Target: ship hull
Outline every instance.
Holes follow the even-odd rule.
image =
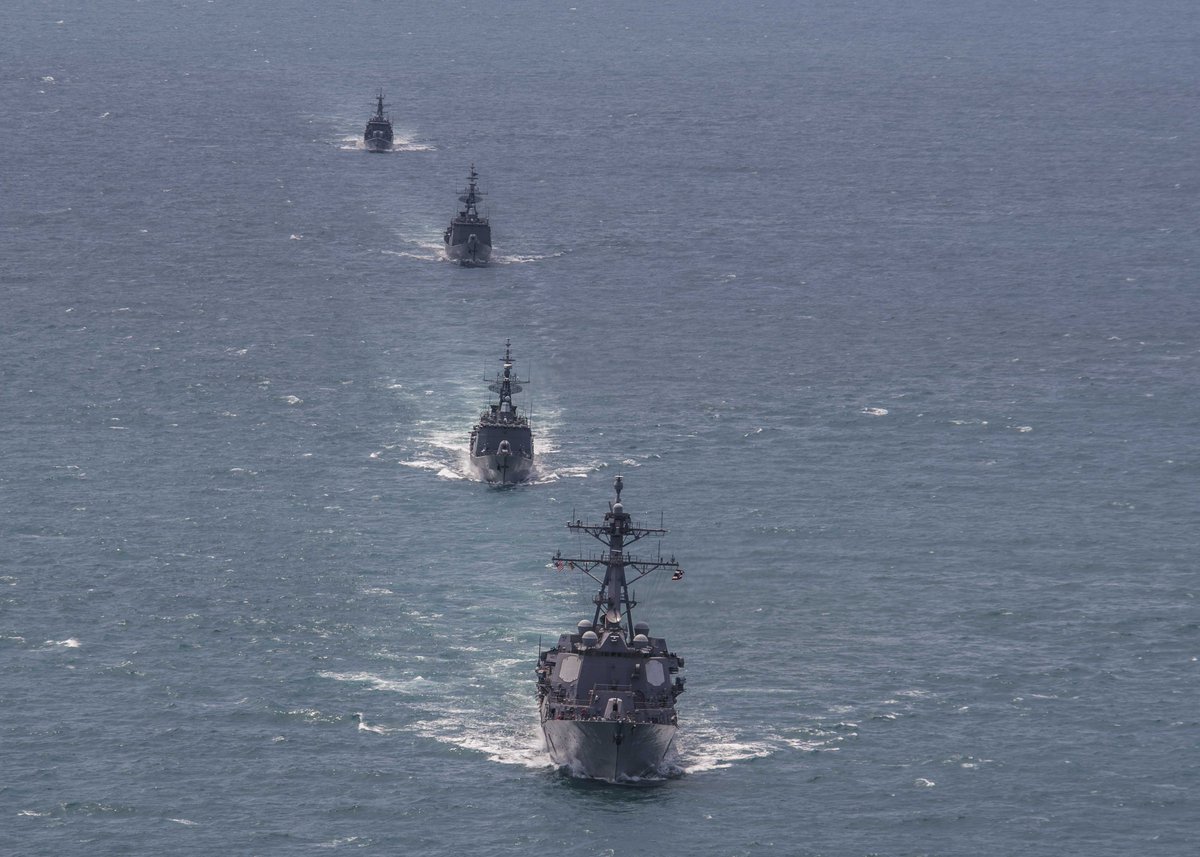
[[[526,481],[532,473],[533,465],[532,459],[510,454],[471,455],[471,465],[483,480],[488,482],[504,484],[513,484]]]
[[[484,266],[488,264],[492,251],[490,226],[482,220],[456,220],[445,231],[444,240],[447,257],[465,266]]]
[[[671,724],[639,723],[596,719],[592,720],[546,720],[541,723],[546,747],[553,762],[584,776],[608,781],[629,780],[658,774],[673,742],[677,727]]]
[[[365,149],[369,152],[378,152],[383,153],[391,151],[393,146],[391,141],[384,139],[375,139],[369,138],[364,140]]]
[[[490,259],[492,249],[490,245],[477,242],[473,244],[465,242],[460,244],[446,244],[446,254],[449,259],[467,267],[476,266],[481,267],[487,265]]]

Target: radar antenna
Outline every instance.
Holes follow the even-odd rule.
[[[553,557],[556,568],[568,567],[582,572],[599,584],[599,590],[593,599],[595,606],[593,623],[599,625],[602,616],[605,629],[632,635],[634,626],[633,609],[638,605],[630,592],[629,585],[658,570],[666,568],[673,569],[672,580],[679,580],[683,575],[674,557],[666,560],[660,555],[652,559],[643,559],[625,552],[626,547],[648,536],[667,534],[665,529],[636,526],[620,501],[623,478],[617,475],[614,480],[615,499],[601,524],[586,523],[577,519],[566,523],[569,530],[590,535],[606,547],[608,552],[599,556],[564,557],[560,550]],[[631,569],[636,575],[628,578],[625,569]],[[602,566],[604,570],[602,578],[598,571]]]

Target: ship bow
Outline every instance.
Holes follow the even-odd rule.
[[[542,724],[547,749],[554,763],[579,775],[609,781],[632,780],[659,775],[674,738],[676,726],[669,724],[639,723],[600,720],[584,721],[548,720]]]

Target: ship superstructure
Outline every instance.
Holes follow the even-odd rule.
[[[487,482],[506,484],[526,481],[532,472],[534,452],[532,431],[528,417],[520,414],[512,396],[523,389],[522,384],[529,382],[518,378],[512,372],[511,342],[506,340],[502,370],[488,386],[491,391],[498,394],[498,400],[481,413],[478,423],[472,428],[469,444],[470,465]]]
[[[636,526],[621,501],[622,477],[614,479],[616,498],[601,524],[568,521],[568,530],[592,536],[606,548],[600,556],[564,557],[560,552],[553,557],[555,568],[580,571],[598,583],[593,618],[580,620],[575,632],[561,635],[556,646],[540,653],[536,670],[539,715],[546,746],[553,762],[583,776],[612,781],[649,777],[660,773],[677,731],[676,699],[684,691],[683,658],[669,651],[664,638],[651,635],[649,624],[634,621],[631,584],[654,572],[671,568],[673,581],[683,577],[675,558],[640,559],[625,552],[627,547],[646,537],[665,535],[666,529]]]
[[[364,132],[364,145],[369,152],[389,152],[393,146],[393,127],[389,116],[385,114],[385,107],[382,90],[377,94],[377,102],[376,113],[369,119]]]
[[[479,214],[478,205],[484,193],[478,190],[478,175],[472,163],[469,174],[467,188],[460,192],[458,199],[463,205],[444,232],[445,251],[448,258],[465,266],[483,266],[488,263],[492,250],[491,230],[488,218]]]

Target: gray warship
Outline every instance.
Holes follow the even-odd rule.
[[[624,553],[627,546],[644,538],[666,534],[666,529],[635,526],[621,501],[622,477],[614,478],[616,498],[601,525],[575,520],[566,524],[571,531],[590,535],[605,545],[605,552],[598,556],[566,558],[559,552],[553,558],[555,567],[580,571],[600,584],[593,619],[580,621],[575,632],[561,635],[556,646],[540,652],[536,669],[539,716],[546,747],[554,763],[578,775],[615,782],[659,775],[677,730],[676,699],[684,690],[683,659],[668,650],[664,638],[651,636],[648,624],[633,621],[635,602],[628,585],[654,572],[673,568],[672,580],[682,579],[683,572],[674,558],[643,560]],[[637,573],[631,580],[626,576],[627,568]]]
[[[377,94],[377,107],[375,115],[369,119],[364,132],[364,145],[369,152],[389,152],[393,146],[393,127],[390,118],[384,113],[385,107],[382,90]]]
[[[520,414],[511,397],[522,390],[523,381],[512,374],[511,342],[506,340],[503,369],[489,385],[489,389],[498,394],[498,400],[481,413],[478,423],[472,429],[469,442],[470,462],[473,469],[488,482],[507,484],[525,481],[532,473],[534,456],[532,430],[528,418]]]
[[[461,192],[458,198],[464,206],[454,217],[444,233],[445,250],[448,258],[465,266],[485,266],[489,261],[492,249],[491,232],[488,218],[479,215],[477,205],[484,194],[478,190],[478,175],[472,163],[468,178],[468,187]]]

